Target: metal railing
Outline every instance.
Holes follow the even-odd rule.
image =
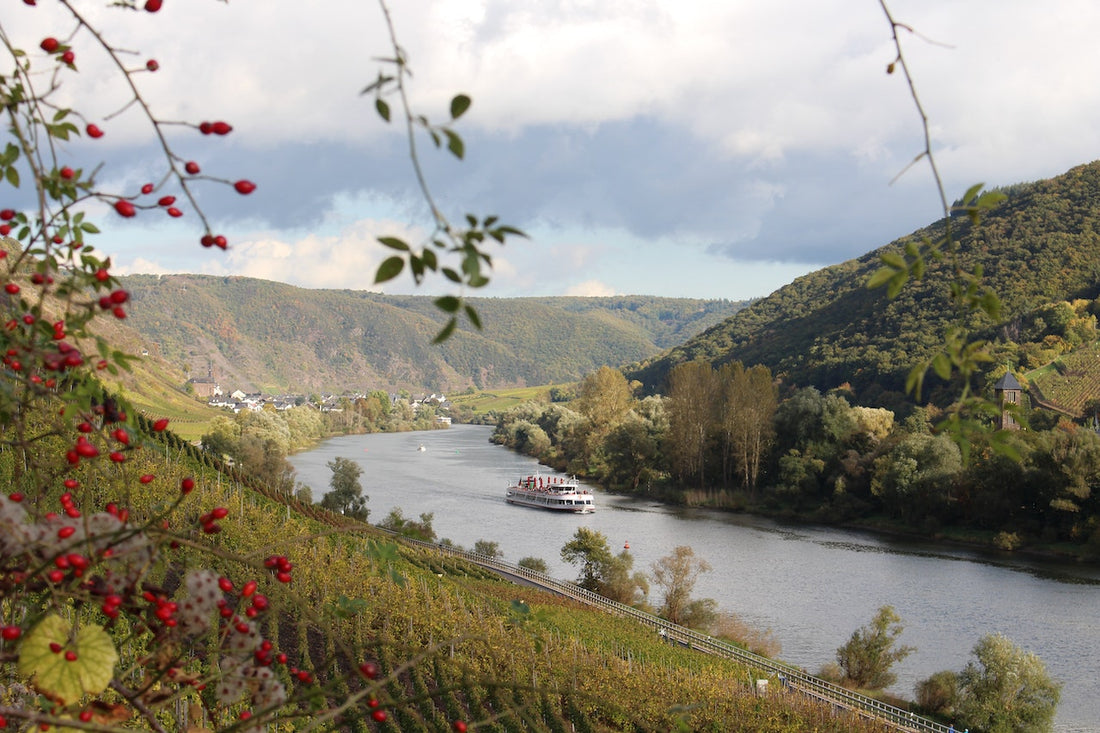
[[[609,599],[572,583],[559,580],[537,571],[510,563],[491,556],[409,538],[389,532],[407,544],[460,558],[506,575],[522,579],[541,588],[638,621],[653,628],[670,640],[701,651],[732,659],[776,677],[782,686],[905,731],[950,733],[955,729],[943,724],[816,677],[796,667],[776,661],[691,629],[671,623],[657,616]]]

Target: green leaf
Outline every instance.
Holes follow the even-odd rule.
[[[20,180],[18,170],[14,167],[9,167],[6,172],[6,179],[10,185],[16,188],[20,187]]]
[[[462,279],[458,272],[457,272],[452,268],[446,267],[442,269],[443,275],[448,279],[455,283],[462,284]]]
[[[410,249],[409,245],[400,238],[392,237],[386,236],[388,237],[377,237],[378,241],[385,246],[398,251],[409,251]]]
[[[433,343],[438,344],[448,340],[454,332],[457,325],[457,318],[452,317],[443,328],[436,336],[433,340]]]
[[[899,270],[908,269],[905,258],[899,252],[888,252],[880,255],[880,260],[889,267],[895,270]]]
[[[951,369],[951,363],[947,355],[942,352],[933,357],[931,365],[936,374],[945,380],[950,379]]]
[[[92,223],[88,222],[83,222],[80,226],[81,230],[87,233],[96,234],[100,232],[97,226]]]
[[[390,108],[387,102],[380,97],[376,99],[375,104],[376,109],[380,117],[386,122],[390,122],[391,118],[390,112]]]
[[[866,286],[869,289],[875,289],[887,283],[890,279],[894,277],[897,271],[895,269],[887,267],[881,267],[867,279]]]
[[[397,256],[393,256],[385,260],[379,267],[375,276],[375,284],[381,283],[391,280],[401,273],[404,267],[405,262],[403,258]]]
[[[464,310],[468,319],[475,328],[482,331],[482,325],[480,317],[477,311],[473,306],[466,304]]]
[[[443,132],[447,138],[448,142],[447,147],[450,152],[459,160],[463,159],[465,150],[463,140],[458,134],[447,128],[443,128]]]
[[[445,312],[453,314],[457,312],[461,305],[461,301],[455,296],[442,296],[434,300],[436,307]]]
[[[470,97],[464,94],[458,94],[451,100],[450,109],[452,120],[456,120],[460,117],[470,108],[472,101]]]
[[[971,186],[964,194],[962,198],[963,205],[969,205],[972,200],[984,186],[984,183],[978,183]]]
[[[18,665],[21,674],[34,677],[34,685],[42,692],[66,705],[74,703],[86,694],[97,695],[106,689],[114,675],[114,668],[119,658],[111,638],[100,625],[90,624],[81,627],[74,639],[70,640],[71,624],[58,615],[51,615],[42,619],[26,637],[21,646]],[[67,651],[75,652],[76,658],[71,661],[65,656]],[[50,644],[60,645],[63,651],[54,653]]]

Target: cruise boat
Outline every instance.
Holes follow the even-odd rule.
[[[564,512],[581,513],[591,513],[595,510],[592,493],[580,487],[576,477],[546,477],[537,474],[526,476],[507,489],[506,501],[513,504]]]

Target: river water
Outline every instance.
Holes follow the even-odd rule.
[[[564,515],[510,505],[503,500],[506,487],[521,476],[541,470],[537,462],[488,442],[491,427],[456,425],[446,430],[339,437],[290,458],[301,482],[311,487],[315,502],[327,491],[331,471],[325,465],[338,455],[357,461],[364,469],[361,479],[373,523],[380,521],[396,506],[410,519],[430,511],[437,535],[470,550],[479,538],[496,542],[509,562],[532,556],[545,560],[554,578],[575,579],[578,569],[560,561],[559,551],[581,525],[604,533],[615,551],[628,542],[636,569],[649,575],[652,564],[679,545],[688,545],[714,569],[700,577],[693,596],[714,598],[722,610],[732,611],[756,628],[770,629],[783,647],[778,657],[813,672],[834,659],[836,650],[883,605],[893,605],[906,627],[899,642],[918,649],[895,667],[899,680],[891,691],[912,699],[914,683],[942,669],[961,670],[972,658],[971,651],[981,636],[998,631],[1043,659],[1052,675],[1064,684],[1056,722],[1058,733],[1100,733],[1100,567],[1028,560],[832,528],[774,523],[766,519],[702,510],[684,509],[597,492],[594,515]]]

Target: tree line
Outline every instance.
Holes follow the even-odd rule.
[[[965,458],[956,443],[933,428],[942,413],[934,406],[915,407],[902,416],[886,408],[857,405],[849,389],[788,388],[764,366],[745,368],[735,361],[716,368],[699,359],[672,368],[666,394],[636,397],[638,385],[613,368],[603,367],[580,382],[573,402],[527,402],[500,415],[492,439],[562,471],[578,474],[612,491],[644,495],[676,502],[799,517],[825,522],[873,520],[925,533],[960,531],[981,533],[1005,550],[1036,543],[1069,543],[1084,555],[1100,555],[1100,505],[1094,487],[1100,485],[1100,435],[1050,411],[1024,411],[1029,429],[997,436],[1009,446],[1008,454],[974,443]]]

